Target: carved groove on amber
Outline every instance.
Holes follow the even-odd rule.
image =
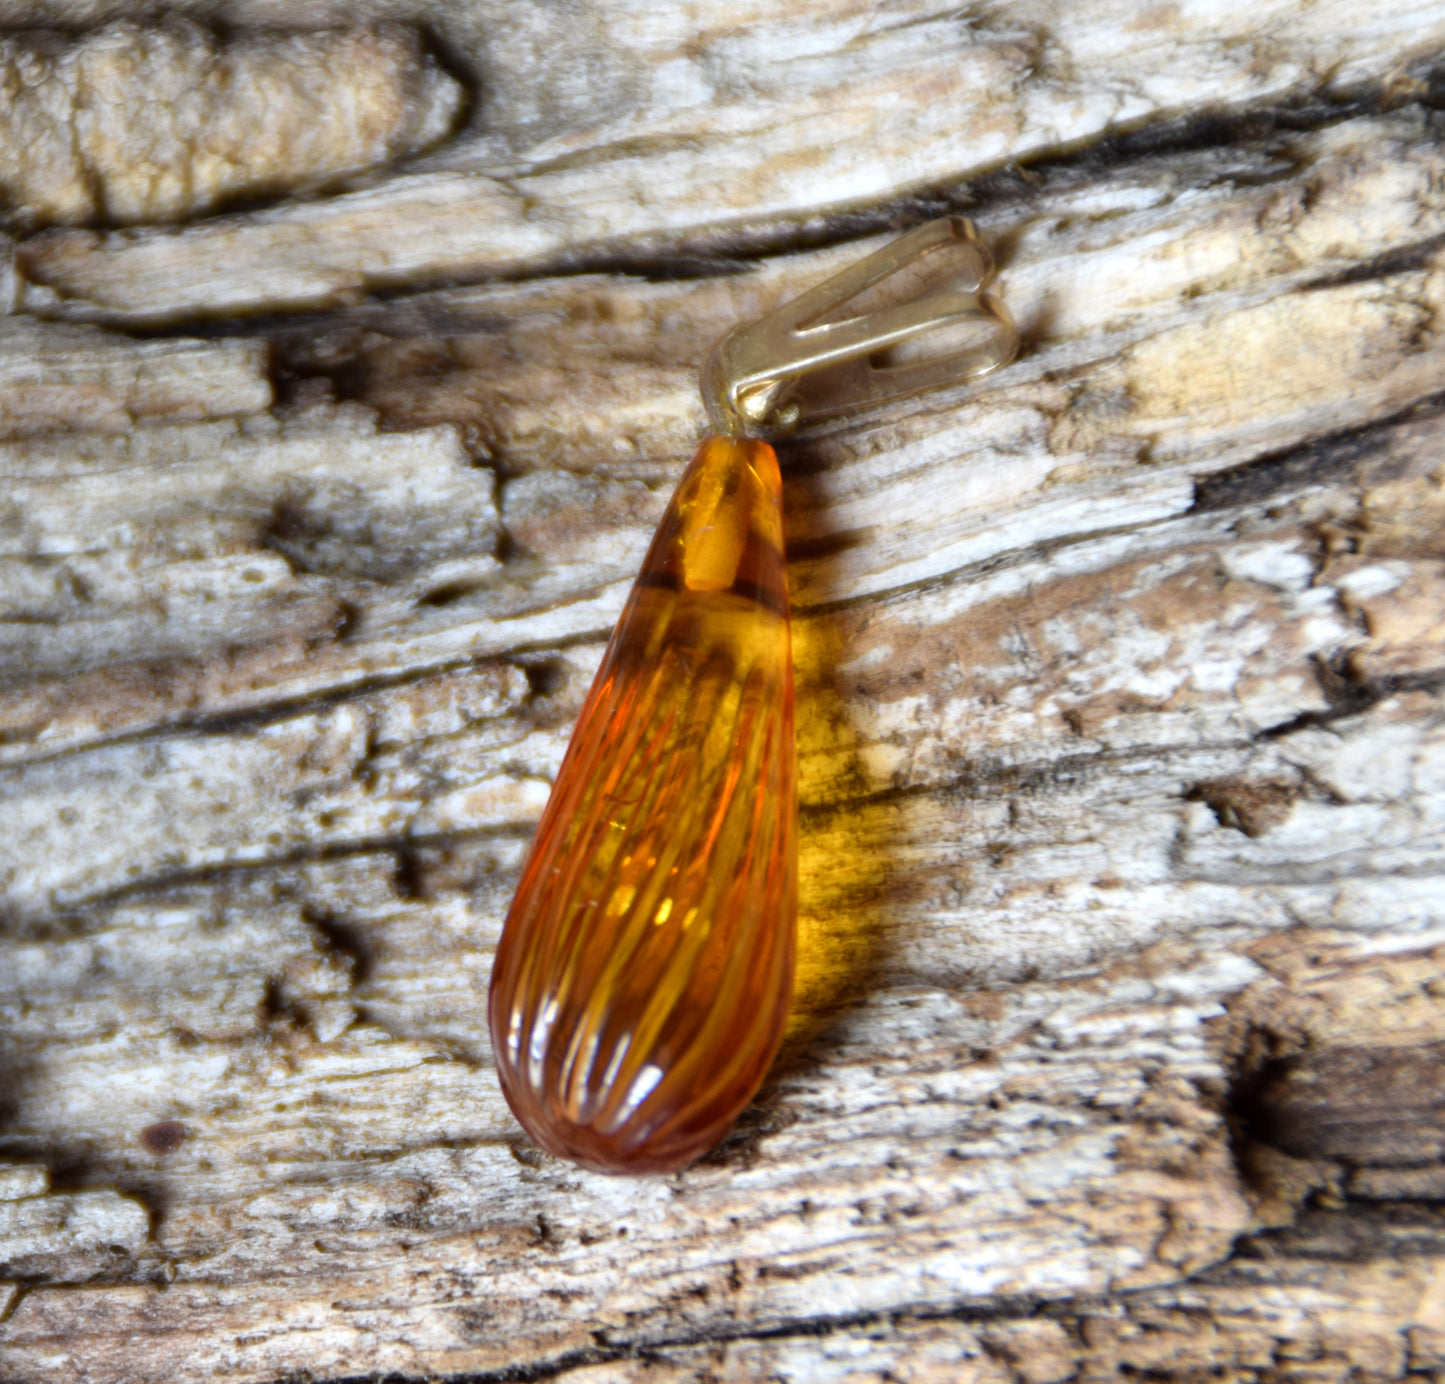
[[[717,1143],[755,1093],[780,1043],[792,989],[796,895],[793,689],[779,471],[773,449],[761,441],[713,437],[701,445],[666,512],[591,689],[531,848],[498,950],[490,995],[490,1023],[503,1091],[519,1121],[546,1149],[609,1173],[683,1168]]]

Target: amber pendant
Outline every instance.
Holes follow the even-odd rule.
[[[531,849],[501,940],[490,991],[490,1024],[503,1092],[522,1126],[547,1149],[595,1169],[612,1172],[664,1171],[686,1166],[716,1143],[757,1091],[785,1029],[793,976],[796,876],[793,690],[779,469],[774,450],[761,441],[712,437],[703,442],[667,510],[591,688]]]
[[[489,1019],[502,1089],[521,1123],[546,1149],[608,1173],[683,1168],[719,1140],[758,1088],[782,1038],[792,989],[796,895],[794,711],[780,478],[775,453],[748,431],[792,427],[802,415],[891,398],[985,373],[1010,359],[1017,339],[1007,312],[989,291],[993,263],[967,220],[929,222],[717,343],[703,371],[703,398],[721,434],[704,441],[673,497],[592,686],[528,856],[493,966]],[[914,339],[934,332],[949,343],[944,354],[917,356]],[[806,399],[799,398],[799,380],[820,373]]]

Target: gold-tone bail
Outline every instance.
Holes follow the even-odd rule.
[[[927,222],[760,319],[730,332],[711,352],[702,372],[702,392],[714,428],[729,435],[789,432],[803,416],[818,417],[913,394],[980,376],[1009,362],[1017,350],[1018,334],[1004,304],[986,289],[995,272],[992,258],[967,218],[951,217]],[[864,293],[891,280],[901,287],[902,299],[850,315],[843,310]],[[908,359],[907,344],[929,334],[938,334],[950,344],[942,353]],[[803,376],[815,376],[805,400],[797,387]],[[904,272],[928,258],[921,274]],[[890,351],[905,358],[889,361]]]

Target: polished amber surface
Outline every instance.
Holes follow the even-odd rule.
[[[596,1169],[624,1173],[678,1169],[716,1144],[757,1090],[781,1039],[792,987],[796,882],[793,693],[779,474],[775,454],[764,442],[713,437],[704,441],[669,505],[584,706],[525,866],[496,957],[490,999],[490,1025],[503,1089],[522,1126],[551,1151]]]

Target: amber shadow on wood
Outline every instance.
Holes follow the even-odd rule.
[[[707,1162],[732,1163],[744,1146],[773,1126],[776,1118],[769,1093],[781,1077],[807,1069],[828,1029],[871,990],[889,951],[888,903],[902,827],[899,804],[878,795],[863,766],[858,733],[839,670],[849,659],[849,633],[857,616],[831,607],[848,593],[827,583],[828,557],[850,545],[851,539],[823,537],[789,545],[790,573],[800,559],[814,564],[812,590],[822,595],[813,608],[793,612],[792,629],[798,781],[798,905],[794,996],[783,1041],[758,1097]],[[778,446],[784,486],[784,533],[800,529],[799,516],[826,514],[819,456],[807,440],[794,440]]]

